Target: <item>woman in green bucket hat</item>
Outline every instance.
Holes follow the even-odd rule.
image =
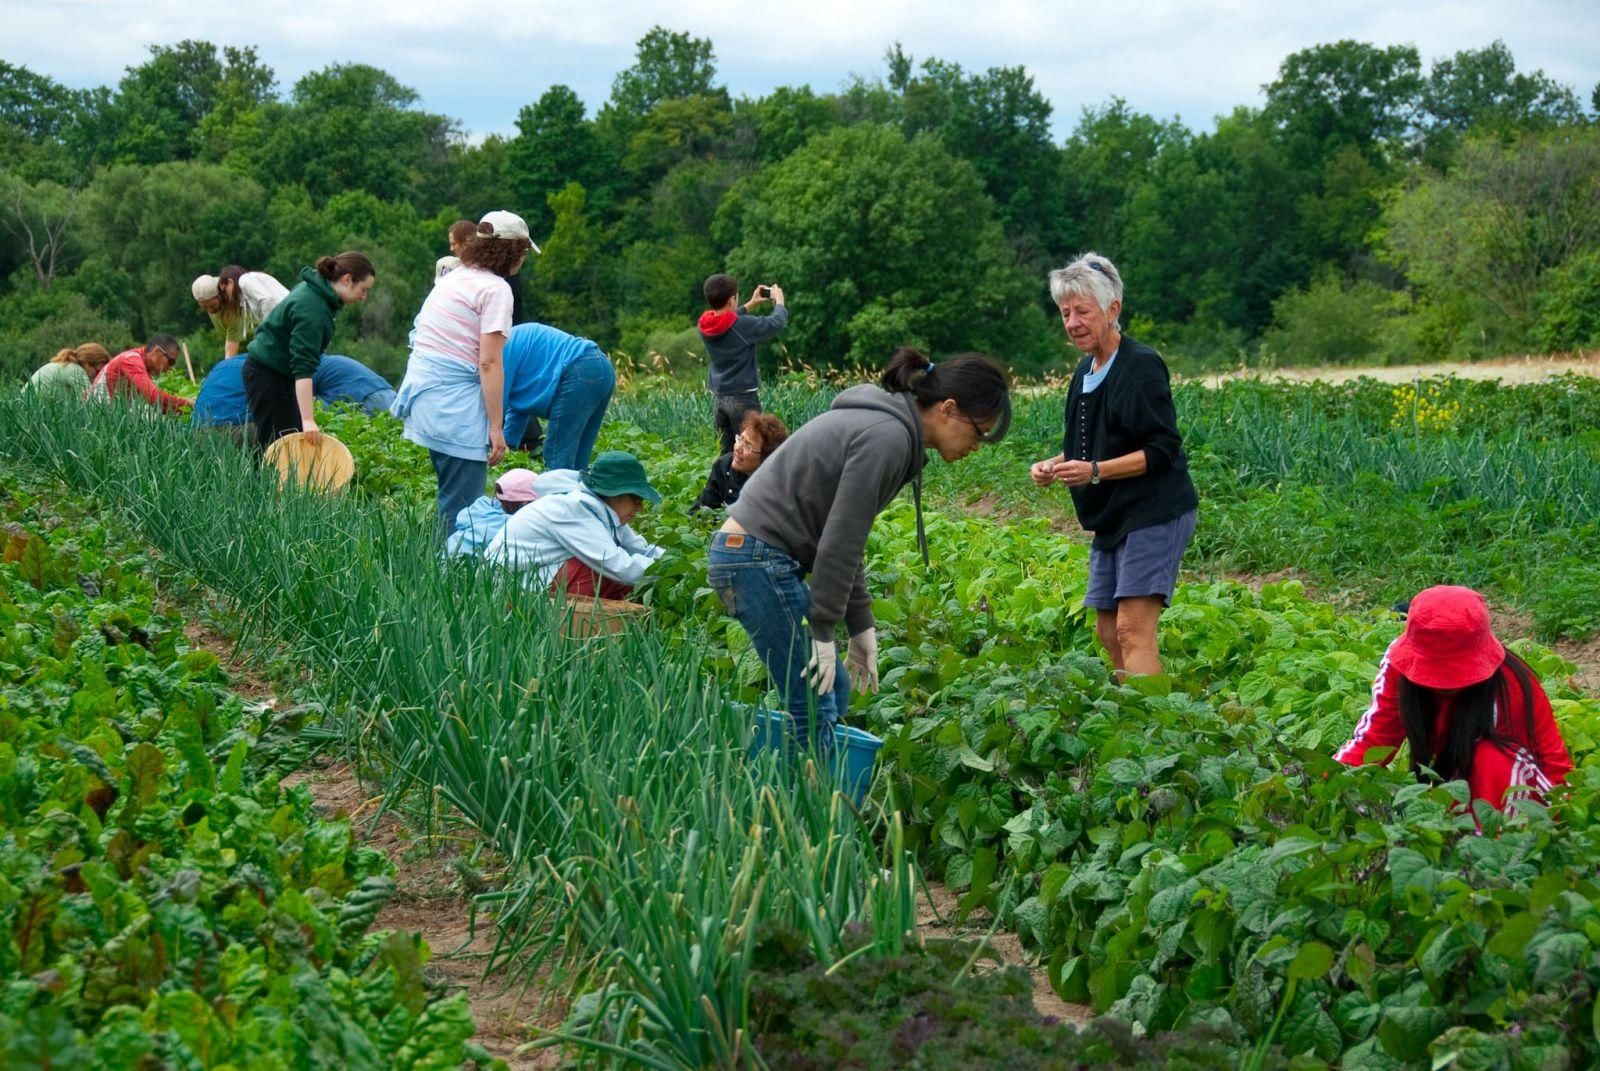
[[[610,451],[599,454],[581,475],[581,486],[563,493],[544,495],[512,516],[484,551],[487,559],[527,573],[532,586],[565,595],[625,599],[650,565],[665,552],[636,534],[629,525],[645,502],[660,504],[661,496],[649,481],[643,466],[630,452]]]

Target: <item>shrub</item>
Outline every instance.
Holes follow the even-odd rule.
[[[1331,272],[1321,275],[1305,288],[1291,291],[1274,302],[1274,320],[1263,336],[1261,348],[1262,362],[1275,366],[1365,363],[1393,351],[1394,320],[1404,307],[1404,295],[1386,289],[1369,280],[1348,281]]]

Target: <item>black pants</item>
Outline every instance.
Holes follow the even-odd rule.
[[[262,451],[280,436],[302,430],[300,413],[293,379],[247,357],[242,373],[243,382],[252,419],[254,447]]]
[[[748,413],[761,411],[758,391],[749,391],[735,394],[717,394],[715,400],[714,421],[721,440],[721,453],[725,454],[733,451],[734,441]]]

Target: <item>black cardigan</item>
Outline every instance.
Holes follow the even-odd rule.
[[[705,486],[691,510],[700,508],[723,509],[737,500],[750,475],[732,469],[733,454],[730,452],[719,457],[712,467]]]
[[[1063,454],[1066,459],[1107,461],[1141,449],[1145,450],[1147,471],[1139,477],[1112,480],[1070,489],[1079,523],[1094,534],[1093,547],[1104,552],[1115,549],[1131,531],[1168,522],[1197,507],[1197,495],[1189,475],[1166,366],[1157,351],[1123,335],[1110,372],[1097,390],[1084,395],[1082,385],[1093,364],[1086,356],[1073,374],[1065,407]]]

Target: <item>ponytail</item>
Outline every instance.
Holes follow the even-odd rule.
[[[111,360],[111,355],[99,344],[91,342],[82,344],[75,348],[63,348],[52,357],[49,364],[74,364],[87,370],[92,367],[103,366]]]
[[[321,277],[330,283],[347,275],[357,283],[375,275],[375,269],[371,261],[364,253],[353,251],[341,252],[337,257],[331,256],[320,257],[315,264],[315,269]]]
[[[1004,438],[1012,420],[1008,378],[993,359],[980,353],[967,352],[936,363],[914,347],[902,346],[895,351],[880,376],[880,385],[889,393],[910,393],[920,408],[929,408],[945,400],[953,400],[961,411],[977,421],[994,420],[993,427],[985,437],[986,441],[997,442]]]

